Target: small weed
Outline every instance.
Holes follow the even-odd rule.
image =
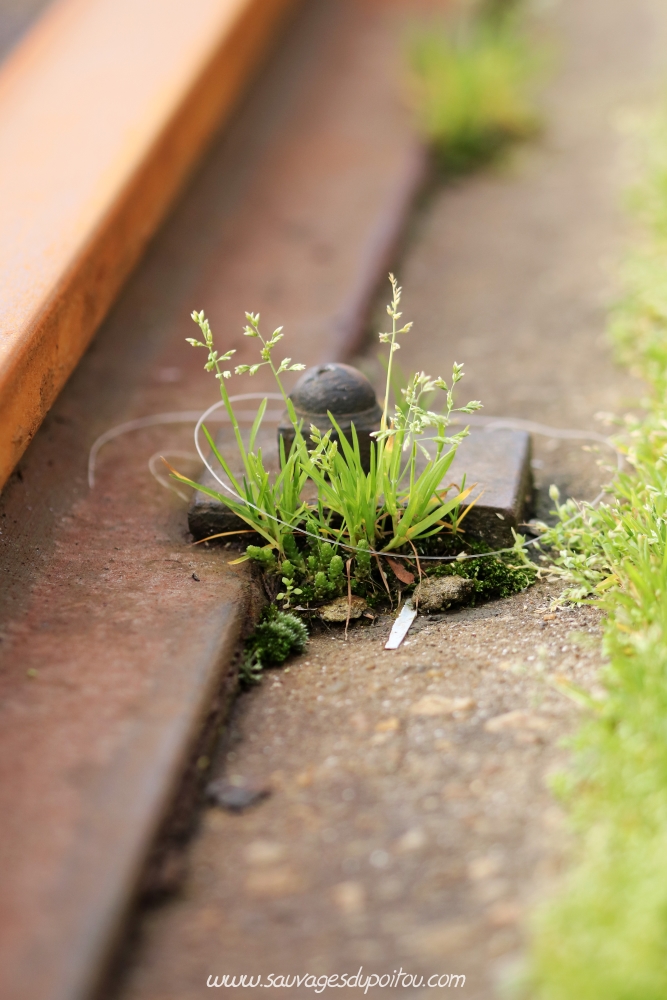
[[[264,545],[250,544],[242,558],[256,561],[264,571],[272,595],[288,609],[298,597],[300,603],[329,599],[341,595],[347,586],[373,600],[390,590],[378,558],[391,552],[401,557],[418,542],[446,532],[457,536],[471,487],[463,489],[442,485],[461,440],[468,434],[468,427],[451,436],[446,432],[453,413],[471,413],[482,406],[477,400],[455,409],[454,388],[463,376],[462,366],[454,363],[451,382],[419,373],[413,375],[392,410],[390,406],[393,360],[412,324],[400,325],[401,289],[391,275],[392,299],[387,309],[392,328],[378,337],[388,348],[387,382],[381,423],[371,447],[369,470],[364,468],[354,426],[349,440],[329,414],[339,440],[311,425],[308,441],[281,380],[283,372],[303,369],[286,358],[277,366],[273,361],[273,351],[283,336],[280,328],[267,340],[261,335],[258,315],[248,313],[245,336],[261,340],[259,364],[237,366],[235,373],[253,375],[262,366],[270,366],[294,428],[294,441],[287,453],[281,440],[280,473],[273,478],[266,469],[256,442],[267,403],[261,403],[246,448],[225,385],[231,373],[222,367],[234,352],[218,355],[209,324],[203,313],[192,313],[204,339],[190,339],[190,344],[208,350],[207,370],[214,371],[234,432],[244,478],[235,476],[228,460],[220,453],[206,427],[206,438],[230,485],[228,491],[203,490],[229,507],[263,538]],[[319,496],[316,503],[301,501],[301,493],[308,478],[316,484]],[[426,408],[426,402],[439,392],[444,406],[439,412]],[[176,479],[199,489],[203,488],[176,472]]]
[[[447,175],[460,174],[490,161],[510,143],[529,137],[539,129],[539,117],[534,105],[531,84],[538,65],[521,28],[519,8],[514,4],[487,3],[478,16],[463,13],[440,25],[416,30],[410,46],[414,101],[420,126],[433,151],[439,167]]]
[[[265,667],[282,665],[290,655],[304,652],[308,639],[307,628],[297,616],[277,610],[274,605],[269,605],[264,611],[260,622],[246,641],[240,672],[241,681],[246,685],[259,683],[262,671]]]

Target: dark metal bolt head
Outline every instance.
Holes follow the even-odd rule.
[[[298,418],[303,421],[304,435],[307,435],[311,424],[315,425],[322,434],[334,427],[327,415],[330,411],[342,431],[349,440],[351,427],[354,423],[364,464],[367,469],[370,462],[371,432],[379,430],[381,418],[381,410],[371,383],[361,372],[349,365],[338,363],[327,363],[307,370],[299,380],[290,396]],[[284,439],[286,451],[290,449],[294,436],[294,430],[285,412],[278,429],[279,437]],[[334,430],[332,438],[338,437]]]
[[[369,380],[359,371],[351,366],[344,364],[329,363],[317,366],[307,370],[297,383],[290,397],[298,413],[314,415],[332,412],[335,416],[357,414],[378,408],[374,390]]]

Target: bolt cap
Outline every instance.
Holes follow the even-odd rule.
[[[329,411],[336,416],[362,414],[372,410],[379,420],[379,409],[374,389],[367,377],[351,366],[340,363],[328,363],[311,368],[300,378],[290,396],[296,410],[300,416],[324,415]]]

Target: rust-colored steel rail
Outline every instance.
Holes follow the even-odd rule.
[[[215,129],[230,111],[295,0],[85,0],[62,0],[51,7],[0,69],[0,372],[0,484],[2,488]]]

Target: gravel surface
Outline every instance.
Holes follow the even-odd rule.
[[[527,911],[550,890],[567,854],[568,836],[563,814],[547,787],[549,775],[568,761],[562,740],[581,721],[578,707],[562,693],[564,678],[596,691],[600,620],[593,608],[551,610],[558,585],[544,582],[512,599],[418,623],[398,652],[383,651],[391,620],[353,626],[346,643],[339,628],[320,626],[305,655],[266,676],[263,686],[241,696],[211,767],[211,777],[271,793],[240,814],[209,805],[190,848],[182,890],[165,904],[144,911],[113,996],[120,1000],[187,1000],[204,995],[209,974],[291,974],[382,973],[465,974],[465,997],[492,998],[521,959]],[[484,400],[486,412],[522,417],[561,427],[594,427],[597,411],[622,410],[636,400],[641,387],[613,366],[603,339],[605,305],[613,289],[608,275],[624,236],[618,198],[628,174],[619,123],[656,96],[664,64],[667,13],[659,0],[565,0],[548,15],[558,45],[557,71],[544,100],[549,126],[544,138],[497,171],[430,193],[414,221],[400,268],[406,317],[416,321],[411,350],[402,360],[431,372],[446,373],[454,359],[466,362],[465,396]],[[535,441],[541,511],[548,509],[544,491],[553,480],[575,495],[595,495],[602,476],[590,454],[548,438]],[[401,996],[436,997],[444,990],[400,987]],[[227,996],[265,995],[257,989],[227,988]],[[305,997],[314,991],[293,986],[280,995]],[[374,345],[362,362],[374,374]]]
[[[489,997],[489,981],[506,974],[521,942],[518,923],[559,866],[564,840],[564,817],[547,789],[548,775],[565,764],[559,738],[572,730],[577,714],[557,686],[564,677],[590,689],[596,685],[598,614],[590,609],[550,611],[554,585],[543,585],[505,602],[451,614],[430,624],[425,618],[396,653],[383,650],[392,619],[353,628],[346,643],[340,631],[316,633],[306,654],[281,671],[270,671],[261,687],[242,696],[212,769],[234,784],[271,789],[269,798],[240,815],[209,807],[190,854],[186,880],[179,899],[145,914],[136,962],[121,995],[127,999],[199,997],[209,974],[353,974],[361,964],[370,973],[465,974],[467,997]],[[288,996],[310,995],[295,989]]]

